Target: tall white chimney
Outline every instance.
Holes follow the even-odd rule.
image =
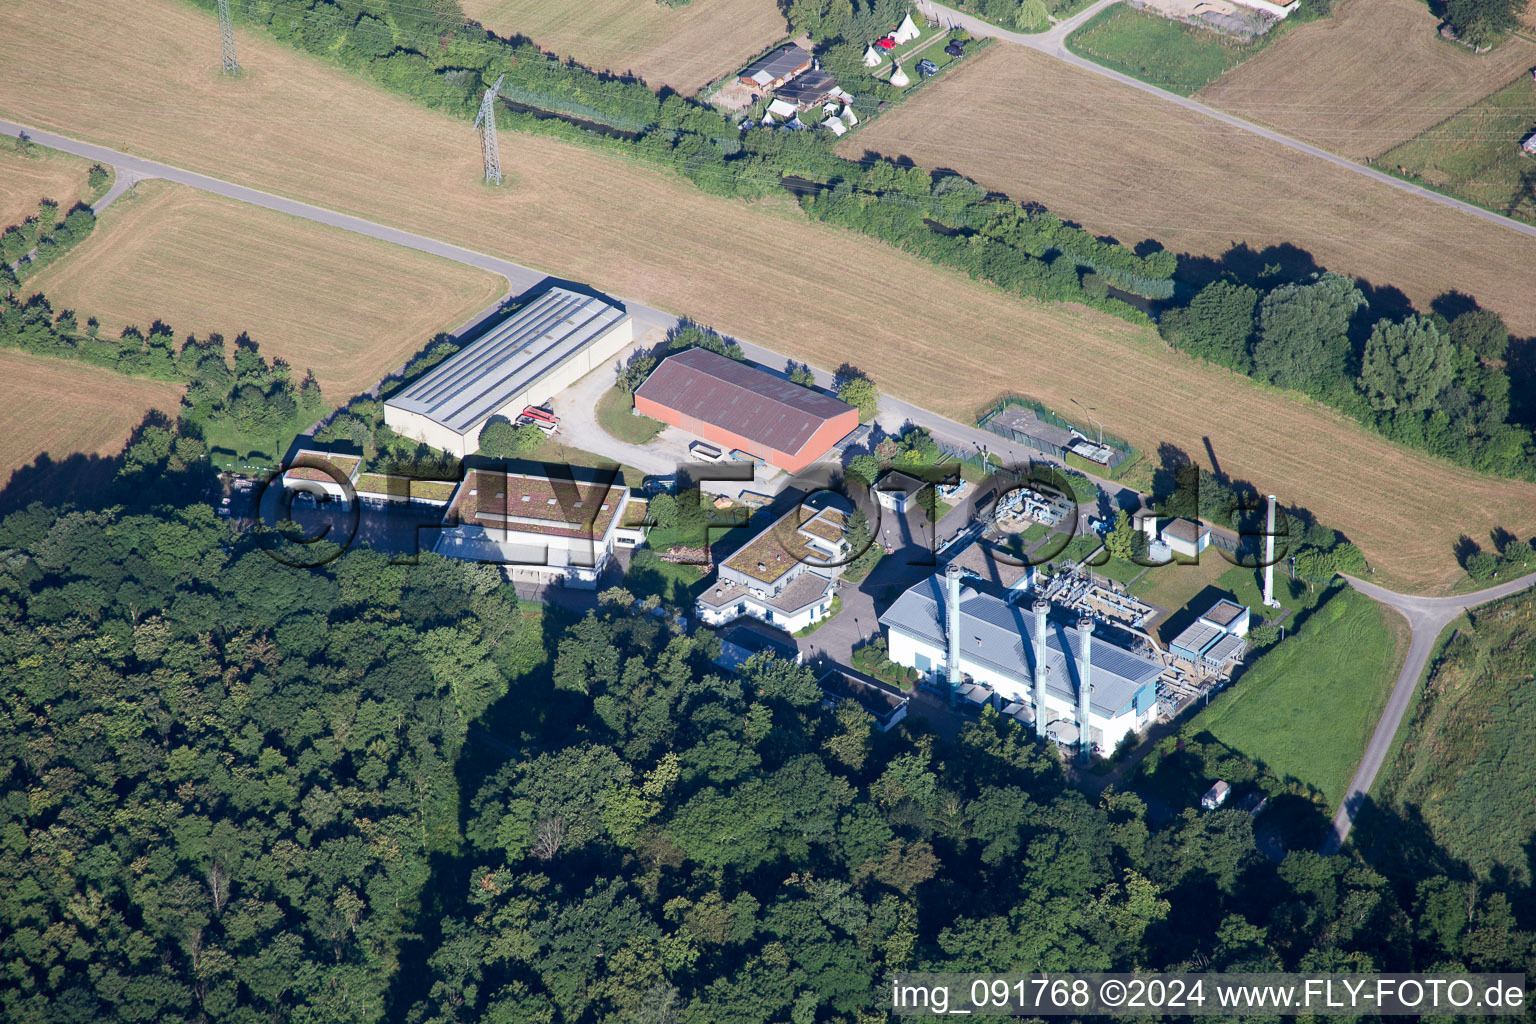
[[[951,703],[956,700],[963,677],[960,666],[960,612],[962,568],[958,563],[952,562],[945,569],[947,658],[947,678]]]
[[[1079,659],[1078,666],[1079,684],[1078,691],[1079,761],[1085,765],[1091,761],[1092,744],[1090,714],[1090,700],[1092,689],[1091,643],[1094,626],[1092,618],[1085,615],[1078,620],[1077,627],[1079,638]]]
[[[1034,656],[1033,679],[1034,722],[1036,735],[1042,739],[1047,738],[1048,717],[1046,699],[1047,616],[1051,606],[1049,602],[1039,598],[1033,604],[1033,642]]]
[[[1279,607],[1278,603],[1274,598],[1273,579],[1274,575],[1276,514],[1276,496],[1272,494],[1267,496],[1268,507],[1266,535],[1263,602],[1267,607]]]

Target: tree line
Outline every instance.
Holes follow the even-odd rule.
[[[0,345],[41,355],[79,360],[124,374],[185,383],[178,432],[202,443],[229,440],[257,442],[283,435],[289,438],[325,413],[326,404],[312,371],[296,381],[291,367],[282,359],[265,360],[255,342],[242,334],[231,351],[222,335],[212,334],[200,339],[189,334],[178,349],[172,326],[156,320],[147,331],[130,325],[116,339],[103,337],[94,317],[81,329],[75,310],[56,310],[40,292],[21,302],[13,294],[0,301]]]
[[[1275,386],[1301,392],[1330,405],[1393,440],[1490,473],[1529,478],[1536,470],[1531,429],[1510,421],[1511,383],[1506,361],[1511,338],[1501,318],[1491,310],[1469,309],[1449,319],[1438,313],[1395,319],[1374,314],[1360,286],[1350,278],[1328,271],[1302,281],[1279,285],[1265,292],[1231,280],[1218,280],[1202,288],[1185,307],[1167,311],[1158,325],[1162,336],[1175,348]]]
[[[857,162],[837,156],[822,132],[739,131],[729,118],[709,106],[671,94],[655,94],[641,83],[598,74],[542,53],[522,39],[502,40],[478,28],[449,0],[401,11],[380,0],[344,5],[307,0],[236,0],[241,16],[301,50],[360,71],[388,87],[464,117],[473,116],[485,85],[506,73],[520,109],[499,108],[498,123],[603,148],[618,149],[670,168],[710,193],[754,198],[789,188],[811,218],[847,227],[1020,296],[1085,304],[1138,323],[1152,319],[1120,294],[1167,303],[1165,338],[1205,331],[1211,317],[1221,321],[1214,338],[1187,342],[1194,354],[1319,397],[1394,440],[1494,473],[1527,477],[1533,470],[1529,430],[1508,423],[1507,377],[1483,354],[1468,362],[1464,343],[1444,344],[1449,325],[1421,321],[1382,325],[1377,337],[1349,333],[1363,298],[1354,283],[1335,275],[1280,287],[1246,305],[1249,287],[1224,281],[1224,290],[1203,289],[1187,306],[1176,294],[1177,255],[1163,249],[1141,255],[1043,212],[992,196],[959,174],[937,174],[875,158]],[[821,39],[843,38],[850,25],[895,23],[905,7],[883,3],[850,5],[804,0],[791,7]]]
[[[1151,812],[1134,792],[1087,796],[1068,786],[1058,756],[1016,723],[988,713],[945,740],[914,719],[886,734],[856,705],[828,706],[809,668],[760,656],[736,676],[715,666],[720,641],[611,604],[579,618],[520,602],[494,569],[426,556],[407,566],[360,548],[315,571],[282,567],[203,504],[151,506],[160,490],[140,488],[133,507],[71,510],[34,506],[0,520],[0,864],[10,882],[0,899],[1,1011],[6,1020],[448,1021],[868,1024],[885,1018],[877,992],[892,971],[1177,969],[1526,970],[1535,966],[1527,893],[1504,883],[1475,886],[1461,915],[1449,914],[1442,878],[1382,869],[1354,851],[1324,859],[1299,845],[1278,862],[1260,851],[1246,810]],[[1189,773],[1265,781],[1236,751],[1184,751]]]
[[[0,235],[0,284],[16,285],[68,252],[94,230],[96,219],[91,207],[84,203],[78,203],[60,218],[58,203],[43,198],[39,203],[37,214],[29,217],[21,224],[7,227]]]

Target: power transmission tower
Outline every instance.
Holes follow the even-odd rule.
[[[484,183],[500,186],[504,182],[499,160],[499,150],[494,113],[494,103],[505,78],[504,73],[489,90],[485,93],[479,113],[473,125],[481,132],[481,143],[484,162]]]
[[[228,75],[237,75],[240,69],[237,60],[229,0],[218,0],[217,7],[220,24],[222,51],[223,72]]]

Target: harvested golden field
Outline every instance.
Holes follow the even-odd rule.
[[[891,157],[909,156],[919,166],[952,168],[1021,201],[1035,201],[1089,229],[1133,243],[1150,237],[1177,251],[1217,257],[1238,242],[1256,249],[1289,243],[1305,250],[1322,266],[1362,278],[1375,287],[1396,287],[1420,309],[1453,288],[1500,312],[1517,334],[1536,334],[1536,240],[1368,179],[1021,47],[994,46],[932,88],[844,140],[838,151],[853,158],[869,150]]]
[[[157,408],[173,418],[180,404],[181,386],[129,377],[84,364],[12,350],[0,350],[0,481],[8,480],[15,469],[32,464],[42,454],[59,463],[74,453],[115,455],[148,411]]]
[[[1345,0],[1332,17],[1300,26],[1196,95],[1199,100],[1357,160],[1371,159],[1434,126],[1505,85],[1536,64],[1536,44],[1516,37],[1483,56],[1438,38],[1438,20],[1422,0]]]
[[[1009,388],[1065,408],[1071,398],[1090,394],[1106,429],[1147,447],[1166,441],[1198,454],[1207,435],[1227,472],[1307,505],[1355,539],[1396,585],[1441,591],[1462,575],[1450,552],[1460,532],[1480,536],[1499,523],[1525,535],[1536,533],[1536,486],[1484,478],[1391,445],[1324,409],[1265,391],[1242,378],[1172,355],[1154,333],[1083,309],[1023,303],[850,233],[809,223],[786,201],[755,205],[706,195],[672,176],[614,156],[537,137],[504,135],[501,155],[512,185],[496,191],[481,187],[479,151],[470,125],[427,111],[247,32],[239,35],[245,78],[222,80],[201,41],[214,32],[212,18],[173,0],[142,0],[129,11],[64,0],[46,16],[21,3],[0,9],[0,35],[27,43],[0,53],[0,108],[8,116],[284,194],[501,255],[618,295],[680,313],[818,365],[861,364],[889,391],[960,418]],[[54,59],[23,74],[18,48],[53,53]],[[1455,501],[1454,517],[1431,515],[1422,508],[1427,498]],[[768,267],[739,258],[742,251],[792,254]],[[118,58],[101,53],[100,39],[133,40]],[[836,281],[852,281],[833,301],[818,301]],[[103,90],[115,96],[110,107],[94,101]],[[92,64],[89,81],[69,69]]]
[[[39,201],[45,197],[58,203],[61,211],[66,211],[88,194],[87,174],[92,162],[39,146],[33,146],[30,155],[24,156],[15,150],[8,139],[0,147],[0,231],[36,214]]]
[[[788,33],[789,26],[776,0],[698,0],[681,7],[669,7],[651,0],[461,0],[467,15],[503,37],[523,35],[544,49],[594,69],[637,76],[656,89],[666,85],[684,96],[731,72]]]
[[[507,289],[504,277],[164,181],[145,181],[105,210],[95,233],[74,252],[28,281],[28,289],[45,292],[55,308],[70,308],[99,318],[105,331],[115,336],[127,323],[146,328],[158,318],[174,327],[179,335],[221,333],[228,339],[247,333],[267,356],[285,358],[300,373],[313,368],[327,398],[337,403],[372,387],[384,373],[403,363],[440,331],[452,329],[498,300]]]

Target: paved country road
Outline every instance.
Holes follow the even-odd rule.
[[[1410,648],[1386,707],[1332,823],[1332,828],[1322,848],[1324,854],[1336,853],[1342,846],[1391,749],[1396,734],[1424,671],[1436,640],[1448,625],[1468,609],[1521,591],[1536,584],[1536,572],[1481,591],[1464,595],[1436,598],[1400,594],[1353,577],[1345,577],[1352,587],[1377,601],[1392,607],[1407,619],[1411,632]]]
[[[162,178],[194,188],[402,246],[505,276],[513,293],[521,293],[549,279],[546,274],[500,258],[351,216],[40,130],[0,120],[0,134],[14,136],[24,133],[39,144],[114,166],[126,189],[127,179]],[[1397,594],[1360,580],[1350,579],[1352,586],[1403,613],[1412,627],[1410,653],[1335,821],[1324,852],[1334,852],[1341,846],[1387,754],[1437,636],[1461,611],[1536,584],[1536,573],[1477,593],[1445,598],[1429,598]],[[889,396],[881,396],[879,421],[890,432],[909,421],[926,427],[939,439],[966,450],[985,448],[1013,465],[1043,460],[1040,454],[1011,444],[1000,437]],[[1140,495],[1108,480],[1093,478],[1117,508],[1136,509],[1141,503]],[[677,317],[638,303],[624,302],[627,309],[639,319],[667,330],[678,323]],[[742,341],[747,357],[770,368],[782,368],[788,361],[785,355]],[[1057,26],[1041,38],[1072,31],[1074,19]],[[817,383],[826,386],[832,381],[828,370],[815,369]],[[1085,17],[1114,0],[1103,0],[1078,17]],[[493,306],[472,320],[471,325],[496,312]]]
[[[974,36],[994,38],[1041,52],[1087,72],[1110,79],[1230,126],[1319,159],[1394,188],[1463,212],[1493,224],[1536,238],[1536,225],[1526,224],[1398,178],[1273,130],[1221,111],[1195,100],[1133,78],[1070,52],[1065,45],[1066,38],[1089,19],[1118,0],[1100,0],[1073,17],[1054,25],[1046,32],[1034,34],[1016,32],[1003,29],[933,0],[919,0],[919,8],[945,25],[963,27]]]

